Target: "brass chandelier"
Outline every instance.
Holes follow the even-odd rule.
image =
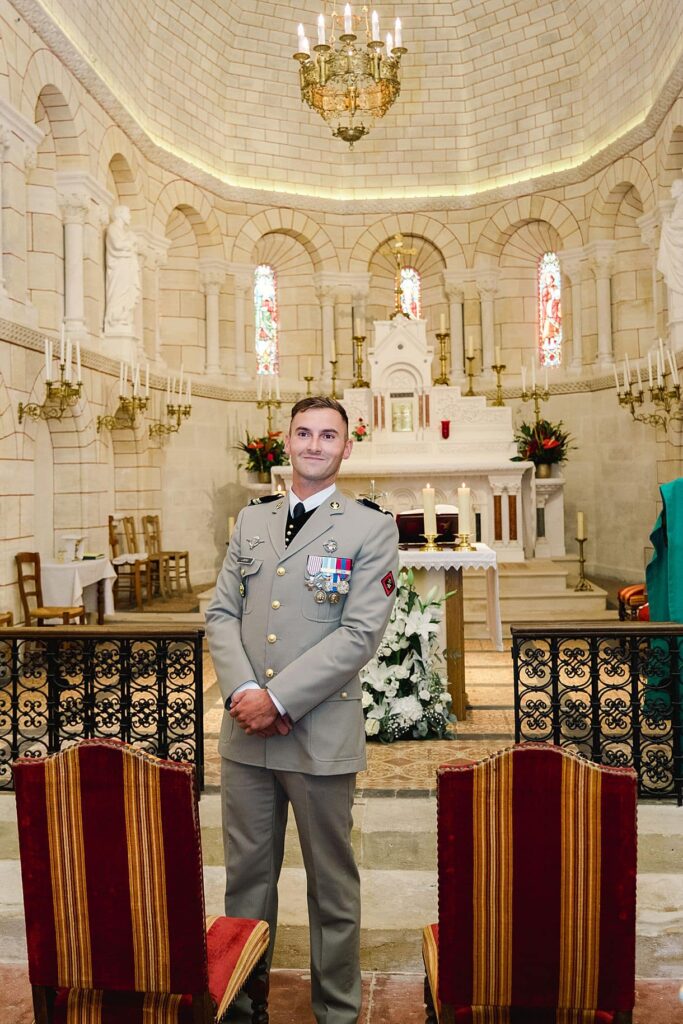
[[[400,18],[395,19],[394,34],[388,32],[382,41],[378,14],[375,10],[368,18],[368,8],[363,6],[361,15],[354,15],[350,4],[346,3],[343,15],[336,10],[336,0],[328,19],[324,8],[317,21],[317,45],[313,46],[314,57],[302,25],[298,25],[298,47],[293,56],[300,64],[301,98],[330,125],[333,135],[351,146],[369,132],[375,121],[385,115],[400,93],[400,59],[408,51],[402,44],[402,30]],[[365,34],[365,46],[358,42],[359,32]]]

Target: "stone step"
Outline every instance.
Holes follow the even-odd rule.
[[[617,611],[610,609],[604,609],[600,611],[594,611],[588,616],[582,613],[574,616],[564,613],[555,614],[549,611],[535,617],[538,624],[549,623],[556,624],[582,622],[589,620],[591,624],[603,622],[607,623],[618,621]],[[477,615],[476,618],[469,619],[465,618],[465,636],[467,640],[490,640],[489,632],[483,615]],[[503,637],[509,639],[510,635],[510,625],[515,623],[528,622],[534,617],[522,613],[502,619],[502,627]]]
[[[560,594],[567,590],[568,570],[556,567],[551,563],[544,563],[538,569],[531,563],[521,563],[517,566],[499,566],[499,590],[501,598],[529,594]],[[486,597],[486,573],[473,571],[464,574],[464,587],[465,597]]]

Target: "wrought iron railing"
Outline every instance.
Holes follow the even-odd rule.
[[[85,737],[116,737],[162,757],[195,763],[200,789],[203,785],[203,713],[202,628],[126,626],[30,628],[0,629],[0,790],[13,789],[12,762],[18,756],[43,756],[57,751],[72,742]]]
[[[514,670],[515,742],[534,740],[570,747],[597,763],[616,766],[632,766],[638,773],[640,798],[676,797],[679,805],[683,802],[683,743],[681,659],[683,652],[683,625],[671,623],[616,622],[612,624],[580,623],[556,625],[522,624],[511,626]]]

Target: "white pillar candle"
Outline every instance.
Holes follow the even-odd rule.
[[[424,535],[437,535],[435,495],[435,491],[429,483],[425,488],[422,489],[423,509]]]
[[[674,365],[670,349],[666,348],[666,354],[672,378],[672,384],[675,383],[675,372]]]
[[[620,386],[617,369],[616,364],[613,367],[615,382],[617,393],[618,396],[620,393]]]
[[[76,340],[76,380],[78,384],[82,383],[82,373],[81,356],[80,341]]]
[[[60,354],[59,358],[60,364],[64,365],[65,359],[65,337],[65,325],[63,321],[61,325],[60,338]]]
[[[387,54],[390,54],[394,46],[392,33],[388,32],[386,36],[385,46],[386,45]]]
[[[662,386],[663,380],[663,362],[660,350],[657,350],[657,382],[658,386]]]
[[[526,369],[523,365],[521,368],[521,373],[522,391],[526,394]]]
[[[632,381],[631,380],[631,374],[630,363],[628,355],[625,355],[626,379],[627,387],[630,389]]]
[[[49,349],[49,342],[47,338],[44,338],[44,350],[45,366],[45,370],[46,382],[51,380],[50,370]]]
[[[149,364],[147,361],[146,365],[145,384],[145,397],[149,399],[150,387],[150,377]]]
[[[472,336],[468,336],[467,343],[467,356],[471,359],[474,355],[474,349]]]
[[[318,17],[318,45],[325,45],[326,41],[325,26],[325,21],[323,13],[320,13]]]
[[[381,39],[379,17],[377,11],[373,9],[371,18],[372,28],[372,38],[375,42]]]
[[[638,385],[639,394],[643,394],[643,388],[641,374],[640,365],[639,361],[636,365],[636,370]]]
[[[395,18],[395,47],[402,47],[402,26],[400,18]]]
[[[463,482],[457,491],[458,509],[458,533],[472,535],[471,499],[470,488]]]
[[[70,383],[72,379],[72,344],[70,340],[67,339],[65,353],[65,380]]]
[[[171,382],[171,400],[170,404],[175,404],[176,390],[176,378],[177,377],[173,376]]]
[[[444,313],[440,313],[440,333],[445,335],[446,331],[446,317]]]
[[[352,34],[352,9],[350,3],[346,3],[344,10],[344,33],[347,35]]]
[[[297,27],[297,35],[298,39],[297,46],[299,52],[303,51],[302,50],[302,42],[305,36],[305,31],[302,23],[299,23]]]
[[[577,511],[577,540],[586,540],[585,528],[584,513],[581,511]]]
[[[652,362],[651,358],[651,354],[648,350],[647,356],[648,370],[649,383],[649,387],[652,388],[653,386]]]
[[[310,44],[308,39],[305,35],[301,41],[301,52],[310,55]]]

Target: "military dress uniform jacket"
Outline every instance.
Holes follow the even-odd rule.
[[[365,738],[359,670],[375,655],[393,608],[398,560],[398,533],[393,517],[334,492],[305,523],[286,549],[285,544],[288,498],[248,506],[240,512],[206,617],[207,636],[223,698],[227,700],[238,686],[251,679],[268,688],[284,707],[295,725],[289,735],[266,738],[247,734],[225,712],[218,746],[222,756],[245,764],[323,775],[355,772],[365,767]],[[341,593],[332,601],[315,597],[320,592],[305,585],[318,563],[316,558],[351,559],[347,593]]]

